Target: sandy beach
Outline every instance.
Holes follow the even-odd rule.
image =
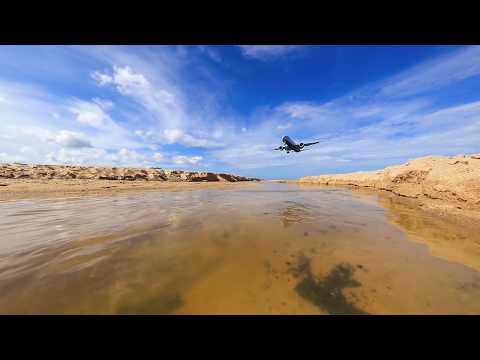
[[[411,199],[418,207],[428,211],[432,211],[443,216],[454,217],[465,217],[476,220],[480,218],[480,154],[473,154],[469,155],[460,155],[448,157],[438,156],[430,156],[415,159],[401,165],[387,167],[383,170],[329,175],[309,176],[299,179],[299,183],[335,186],[346,186],[352,188],[365,188],[376,190],[386,191],[403,198]]]
[[[177,170],[169,170],[154,168],[118,168],[49,165],[7,164],[0,164],[0,201],[32,198],[59,197],[90,195],[108,195],[125,191],[147,191],[151,190],[174,191],[180,191],[204,188],[217,188],[233,186],[239,183],[257,182],[259,179],[250,178],[227,174],[218,174],[210,172],[189,172]]]

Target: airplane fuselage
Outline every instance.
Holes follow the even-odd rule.
[[[279,148],[272,149],[275,150],[286,151],[286,153],[290,153],[290,151],[299,152],[305,151],[304,147],[310,146],[319,143],[319,141],[305,143],[301,142],[297,144],[297,143],[288,136],[284,136],[282,139],[283,145],[278,147]]]
[[[287,152],[292,151],[297,152],[301,152],[302,148],[303,148],[302,144],[297,144],[288,136],[284,136],[282,139],[282,141],[287,148],[285,149]]]

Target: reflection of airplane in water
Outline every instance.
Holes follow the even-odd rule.
[[[288,136],[283,136],[282,141],[284,145],[274,149],[272,150],[281,150],[279,151],[285,150],[288,154],[290,151],[299,152],[307,150],[303,147],[313,145],[319,143],[319,141],[315,142],[307,143],[300,143],[298,144],[294,141]]]

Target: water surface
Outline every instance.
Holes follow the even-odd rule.
[[[394,199],[367,193],[361,194],[342,189],[274,183],[258,183],[222,188],[172,192],[144,192],[80,198],[23,200],[0,203],[0,313],[15,314],[393,314],[480,313],[480,238],[478,233],[446,222]]]

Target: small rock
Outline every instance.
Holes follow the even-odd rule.
[[[454,161],[448,162],[449,165],[453,165],[460,164],[468,165],[468,161],[465,161],[458,160]]]

